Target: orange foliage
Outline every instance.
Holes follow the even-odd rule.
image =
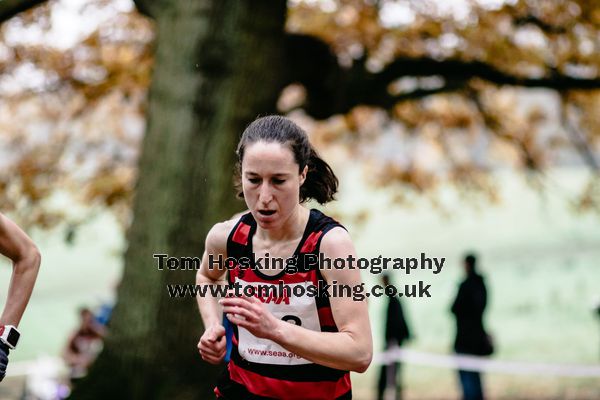
[[[152,22],[134,11],[118,11],[77,43],[66,49],[14,39],[14,32],[35,27],[45,36],[51,29],[53,1],[22,14],[3,25],[0,31],[0,145],[0,209],[13,212],[23,223],[51,226],[67,218],[51,206],[53,194],[67,191],[76,202],[114,209],[126,224],[136,175],[137,155],[144,128],[144,113],[153,64],[152,46],[154,34]],[[471,79],[463,90],[399,102],[387,110],[359,105],[345,115],[334,115],[323,121],[312,121],[298,110],[307,96],[302,87],[294,83],[284,90],[278,106],[308,127],[313,144],[342,163],[348,160],[372,168],[374,184],[403,188],[397,200],[406,201],[406,190],[427,195],[436,204],[436,191],[443,183],[452,183],[469,198],[484,197],[488,202],[499,200],[488,172],[503,166],[533,170],[545,169],[574,148],[557,115],[568,105],[568,114],[575,114],[578,128],[591,152],[597,155],[600,139],[600,91],[567,91],[563,93],[533,91],[512,87],[497,87],[478,79]],[[341,65],[348,67],[361,58],[372,73],[381,70],[397,57],[427,57],[437,59],[479,60],[514,76],[544,77],[556,72],[598,77],[599,70],[600,4],[583,0],[519,1],[490,10],[473,1],[471,7],[456,14],[445,12],[440,2],[427,0],[402,2],[355,0],[301,1],[290,1],[286,30],[290,32],[314,35],[331,46]],[[427,86],[428,80],[400,76],[387,90],[393,95]],[[577,204],[583,209],[599,209],[598,183],[590,184]],[[111,0],[89,0],[88,8],[111,7]]]

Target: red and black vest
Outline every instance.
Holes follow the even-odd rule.
[[[319,365],[298,356],[272,341],[256,337],[245,329],[234,325],[230,360],[215,389],[216,396],[227,399],[351,399],[351,385],[349,372]],[[267,275],[256,269],[253,261],[248,269],[238,264],[229,270],[228,279],[230,286],[235,282],[242,286],[274,285],[279,287],[283,284],[292,289],[299,284],[305,287],[325,283],[317,262],[305,262],[307,253],[318,257],[322,237],[331,229],[337,226],[343,227],[337,221],[312,208],[303,236],[292,257],[297,260],[293,270],[283,270],[275,276]],[[290,296],[268,297],[259,297],[273,315],[312,330],[327,332],[337,332],[338,330],[332,315],[329,299],[325,296],[308,296],[306,291],[299,290]],[[230,233],[227,243],[227,259],[254,259],[252,252],[252,241],[257,225],[250,212],[242,216]],[[292,295],[304,291],[304,297]]]

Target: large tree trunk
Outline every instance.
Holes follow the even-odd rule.
[[[173,256],[202,256],[206,232],[216,222],[227,218],[245,205],[235,199],[232,183],[235,145],[245,125],[258,115],[272,112],[283,80],[278,71],[283,71],[283,38],[286,7],[284,0],[170,0],[154,3],[153,12],[157,28],[155,68],[149,96],[148,125],[143,144],[134,208],[134,220],[129,232],[123,280],[118,292],[118,301],[104,349],[88,376],[73,392],[73,399],[198,399],[211,397],[216,375],[223,367],[213,367],[201,360],[196,346],[203,329],[194,299],[170,299],[166,289],[166,283],[194,283],[195,271],[158,271],[153,253],[166,253]]]

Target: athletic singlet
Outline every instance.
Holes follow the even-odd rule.
[[[319,365],[298,356],[272,341],[256,337],[245,329],[234,325],[230,360],[215,389],[216,396],[228,399],[351,399],[350,372]],[[256,269],[252,252],[252,241],[257,225],[251,213],[244,214],[232,229],[227,241],[227,259],[241,260],[244,256],[251,260],[250,268],[239,264],[230,266],[228,277],[229,285],[238,282],[240,286],[274,285],[281,287],[283,283],[291,289],[290,296],[285,290],[276,297],[272,295],[263,296],[261,300],[274,316],[315,331],[338,332],[331,310],[329,298],[323,296],[307,295],[307,287],[311,285],[319,286],[319,281],[325,282],[319,270],[318,263],[309,261],[305,263],[307,253],[318,257],[322,236],[335,226],[345,227],[318,210],[312,208],[303,236],[292,257],[296,259],[295,271],[285,270],[273,276],[269,276]],[[302,292],[306,295],[299,297],[293,294]]]

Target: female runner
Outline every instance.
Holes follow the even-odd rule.
[[[329,297],[316,289],[323,284],[361,286],[360,272],[346,261],[343,268],[325,268],[314,261],[319,254],[332,260],[356,258],[355,249],[348,233],[342,225],[315,209],[307,209],[302,204],[310,198],[322,204],[332,201],[339,182],[328,164],[320,158],[312,147],[305,132],[289,119],[279,116],[267,116],[256,120],[246,128],[238,145],[238,170],[243,197],[250,211],[237,218],[214,225],[208,234],[202,264],[197,275],[197,284],[223,284],[225,277],[230,288],[229,295],[218,301],[212,296],[198,297],[199,309],[206,329],[199,341],[198,348],[203,359],[214,364],[222,363],[226,350],[225,329],[222,322],[222,312],[233,326],[231,358],[215,389],[218,399],[348,399],[352,396],[349,371],[364,372],[372,360],[372,340],[366,301],[356,301],[349,297]]]

